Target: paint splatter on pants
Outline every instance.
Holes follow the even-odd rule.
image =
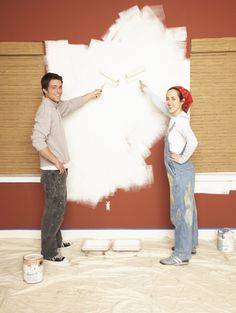
[[[44,189],[45,203],[44,212],[42,217],[41,230],[41,252],[45,259],[51,258],[57,254],[58,247],[61,247],[62,242],[62,238],[60,228],[64,218],[64,213],[67,200],[67,191],[66,187],[67,171],[60,175],[58,170],[42,170],[41,181]]]
[[[195,173],[194,169],[190,160],[183,164],[177,163],[169,159],[165,162],[170,189],[171,221],[175,228],[175,248],[174,255],[179,257],[182,260],[191,259],[191,254],[192,248],[197,246],[198,242],[198,236],[197,213],[195,202],[194,193],[195,177]]]

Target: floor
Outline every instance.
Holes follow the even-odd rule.
[[[149,313],[236,313],[236,251],[231,253],[223,253],[217,250],[215,241],[201,240],[196,254],[191,260],[190,264],[186,266],[164,266],[159,263],[159,259],[170,255],[171,239],[167,238],[160,240],[149,239],[142,240],[142,249],[138,252],[117,252],[109,251],[104,255],[99,252],[91,252],[87,256],[81,251],[82,239],[75,240],[72,247],[62,249],[62,253],[71,261],[66,264],[52,264],[44,262],[44,276],[42,282],[35,284],[28,284],[23,280],[22,261],[23,256],[29,253],[40,253],[40,241],[36,239],[14,239],[0,239],[0,313]]]

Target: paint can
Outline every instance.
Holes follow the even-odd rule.
[[[43,256],[40,254],[28,254],[23,257],[23,275],[24,281],[30,284],[38,283],[42,281],[43,277]]]
[[[234,250],[234,232],[228,228],[222,228],[217,231],[217,248],[219,251],[226,252],[233,252]]]

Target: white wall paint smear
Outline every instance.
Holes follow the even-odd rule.
[[[46,60],[49,72],[55,72],[63,76],[64,82],[63,98],[67,99],[83,94],[103,86],[102,96],[97,100],[91,102],[64,120],[64,124],[71,158],[68,180],[68,200],[83,202],[93,205],[112,194],[119,188],[127,190],[134,188],[141,188],[153,182],[152,167],[146,164],[145,160],[150,153],[151,146],[163,136],[166,126],[166,119],[153,105],[149,103],[139,88],[139,79],[143,80],[146,84],[164,98],[166,90],[173,85],[182,85],[189,89],[190,75],[189,60],[185,58],[186,27],[167,29],[162,22],[163,16],[162,7],[151,8],[147,6],[140,10],[136,5],[130,9],[120,13],[118,18],[101,40],[91,40],[89,46],[81,45],[72,45],[65,41],[46,41]]]

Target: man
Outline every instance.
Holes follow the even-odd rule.
[[[56,262],[60,262],[65,261],[65,257],[58,254],[58,248],[70,246],[70,243],[63,243],[60,228],[63,221],[67,198],[66,182],[69,158],[65,135],[62,122],[62,118],[80,108],[90,100],[98,98],[102,92],[101,88],[84,95],[67,101],[61,101],[63,80],[62,77],[54,73],[46,73],[41,80],[41,85],[44,96],[35,116],[35,122],[32,134],[32,144],[40,154],[41,183],[43,184],[45,196],[45,205],[42,219],[41,236],[41,246],[44,259]]]

